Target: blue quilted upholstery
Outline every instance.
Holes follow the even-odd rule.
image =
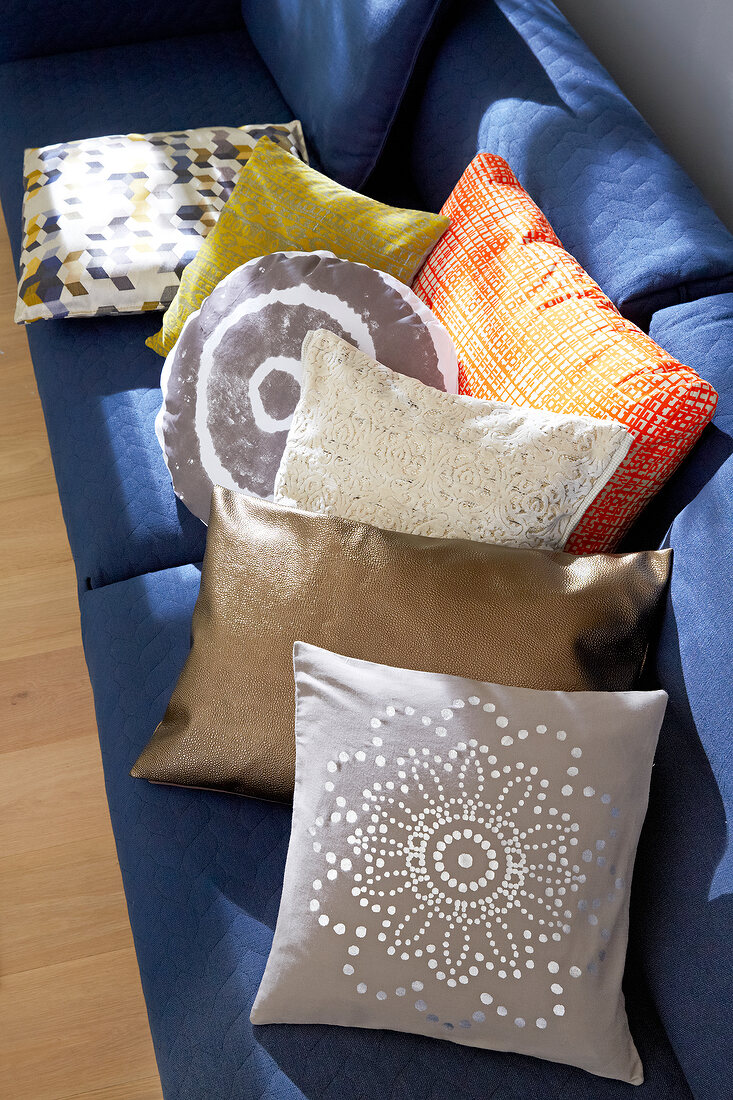
[[[238,0],[209,0],[203,5],[200,0],[115,0],[55,0],[51,6],[48,0],[4,0],[0,25],[0,62],[9,60],[147,40],[158,37],[170,37],[171,32],[180,35],[242,26]]]
[[[278,906],[290,825],[289,809],[280,805],[198,791],[159,787],[129,777],[128,771],[161,717],[188,650],[191,614],[200,579],[197,566],[182,566],[81,594],[83,637],[94,690],[109,803],[164,1092],[170,1100],[432,1100],[620,1100],[629,1096],[630,1086],[591,1077],[578,1070],[511,1055],[490,1054],[409,1035],[312,1026],[250,1027],[248,1016],[270,946]],[[648,1078],[634,1095],[643,1100],[688,1100],[690,1094],[634,966],[627,993],[632,1027]]]
[[[675,556],[670,592],[657,659],[658,679],[671,695],[667,718],[660,737],[649,811],[637,867],[639,936],[645,968],[659,1012],[697,1100],[719,1100],[731,1083],[730,1037],[733,1032],[733,973],[729,942],[733,925],[733,854],[725,821],[733,819],[733,742],[730,731],[733,712],[733,333],[733,293],[667,309],[655,315],[650,330],[655,339],[713,383],[721,394],[716,417],[686,463],[650,510],[647,526],[657,534],[672,521],[665,543],[673,547]],[[642,538],[643,519],[636,536]]]
[[[160,378],[161,359],[143,344],[156,328],[156,318],[144,317],[38,322],[27,329],[51,447],[60,497],[80,587],[94,587],[156,569],[201,559],[205,543],[205,527],[174,495],[169,474],[154,432],[154,420],[161,403]]]
[[[624,548],[634,549],[660,545],[676,515],[691,502],[733,453],[733,293],[724,293],[661,310],[652,317],[649,332],[653,339],[681,361],[692,367],[713,384],[719,396],[714,418],[685,462],[655,497],[624,540]]]
[[[61,499],[80,584],[95,586],[154,569],[197,560],[203,553],[205,528],[177,502],[152,427],[160,401],[160,359],[143,344],[160,323],[160,314],[135,317],[41,322],[28,326],[28,336],[47,423]],[[16,261],[20,242],[23,147],[116,132],[141,132],[206,125],[290,120],[290,112],[243,29],[236,32],[154,42],[132,47],[82,52],[0,65],[0,108],[4,155],[0,162],[0,194]]]
[[[408,125],[413,177],[427,207],[438,210],[475,152],[486,151],[503,156],[550,221],[562,242],[628,317],[641,322],[659,308],[717,290],[733,289],[733,239],[707,206],[696,188],[673,160],[550,0],[464,0],[451,6],[450,20],[441,30],[439,47],[415,116]]]

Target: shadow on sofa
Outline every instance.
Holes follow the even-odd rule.
[[[421,1036],[320,1025],[260,1025],[253,1028],[254,1037],[309,1100],[363,1100],[374,1097],[388,1097],[392,1100],[463,1100],[560,1100],[591,1095],[598,1100],[622,1100],[630,1095],[631,1085],[595,1077],[575,1068],[509,1053],[465,1047]],[[669,1046],[638,967],[628,966],[624,984],[630,1027],[645,1067],[646,1082],[633,1093],[644,1099],[692,1096]]]
[[[729,740],[721,744],[715,735],[722,728],[705,714],[707,745],[703,745],[688,692],[672,590],[669,598],[659,648],[658,673],[670,696],[652,774],[649,809],[641,836],[632,890],[631,937],[638,950],[657,1009],[688,1079],[699,1089],[703,1081],[710,1095],[719,1095],[719,1058],[729,1038],[722,1018],[733,1001],[733,975],[729,955],[729,931],[733,924],[733,860],[727,826],[726,801],[730,810],[731,794],[724,782],[726,757],[730,754]]]

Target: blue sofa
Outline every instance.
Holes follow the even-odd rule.
[[[732,1095],[733,978],[729,944],[733,930],[733,859],[725,824],[733,804],[733,388],[733,240],[694,187],[549,0],[387,0],[368,5],[356,0],[151,0],[118,4],[111,0],[9,0],[0,37],[1,198],[16,263],[20,246],[23,148],[85,136],[303,118],[317,164],[378,198],[437,210],[473,154],[484,149],[505,157],[571,251],[625,314],[715,385],[721,397],[713,425],[627,538],[628,547],[674,546],[676,563],[650,677],[670,693],[635,877],[626,991],[631,1026],[645,1067],[642,1100],[724,1100]],[[289,832],[288,808],[235,797],[149,785],[129,777],[129,769],[160,719],[186,655],[205,539],[205,528],[175,499],[154,433],[161,360],[144,346],[160,315],[36,323],[27,330],[78,581],[84,645],[94,691],[109,803],[162,1084],[168,1100],[536,1100],[613,1100],[631,1095],[633,1087],[520,1056],[485,1052],[409,1035],[322,1027],[251,1027],[248,1016],[272,940]],[[350,70],[364,59],[370,92],[354,99]],[[350,125],[356,154],[344,161]]]

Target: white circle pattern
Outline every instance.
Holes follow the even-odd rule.
[[[371,737],[374,754],[341,752],[326,765],[330,777],[344,767],[366,767],[372,778],[358,805],[350,806],[341,794],[334,799],[339,809],[316,819],[309,829],[315,853],[321,852],[331,824],[347,821],[349,854],[339,859],[330,850],[324,854],[327,882],[347,874],[352,884],[350,894],[363,912],[365,923],[350,924],[343,918],[330,925],[333,932],[349,941],[348,956],[357,961],[360,949],[353,941],[373,935],[390,959],[429,971],[433,986],[430,999],[440,1002],[440,988],[476,987],[478,1002],[520,1029],[527,1023],[524,1016],[509,1017],[507,1007],[494,1001],[504,983],[519,982],[555,947],[571,935],[574,922],[585,918],[592,927],[598,925],[603,899],[582,896],[587,879],[585,864],[606,865],[606,838],[596,838],[581,853],[580,826],[567,808],[575,789],[568,783],[553,794],[551,780],[540,776],[538,767],[509,753],[514,737],[497,735],[511,724],[509,716],[497,715],[491,745],[459,737],[464,700],[454,699],[440,710],[440,720],[451,724],[452,733],[409,705],[389,705],[370,721],[370,733],[404,714],[423,736],[440,738],[435,748],[410,746],[391,757],[381,737]],[[540,723],[533,734],[522,728],[516,734],[529,762],[533,757],[530,738],[537,736],[578,762],[583,754],[562,729],[547,738],[548,727]],[[567,1013],[557,960],[550,958],[543,964],[550,977],[551,1019],[558,1023]],[[321,879],[315,879],[309,909],[325,929],[331,919]],[[590,961],[573,961],[566,971],[575,980],[586,971],[593,975],[606,955],[602,949]],[[426,1019],[451,1031],[456,1024],[430,1011],[427,994],[413,1003]],[[611,884],[605,901],[613,904],[624,885],[611,860]],[[406,995],[405,984],[372,992],[379,1002]],[[486,1022],[486,1013],[478,1009],[457,1025],[466,1029]],[[493,715],[496,705],[470,695],[467,703]],[[575,794],[585,800],[596,796],[595,787],[587,785]],[[348,977],[359,978],[356,965],[347,962],[341,970]],[[550,1026],[547,1017],[531,1017],[540,1031]],[[424,981],[411,980],[412,992],[422,992]],[[514,932],[517,917],[525,924],[520,938]],[[357,993],[368,992],[368,981],[358,981]],[[577,777],[579,768],[575,763],[566,772]],[[601,938],[606,943],[611,933],[602,927]],[[335,784],[328,779],[323,788],[330,793]],[[531,808],[532,825],[522,824]],[[610,805],[611,795],[602,795],[603,806]],[[611,842],[618,831],[609,829]],[[610,817],[620,816],[613,806]]]

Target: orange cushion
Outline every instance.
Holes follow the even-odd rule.
[[[545,217],[525,192],[503,158],[481,153],[469,165],[442,210],[451,225],[418,273],[413,289],[433,310],[454,338],[460,363],[459,392],[558,412],[586,414],[623,423],[635,438],[629,453],[569,538],[565,549],[579,554],[611,550],[656,491],[684,457],[714,413],[717,392],[693,370],[679,363],[619,312],[572,256],[565,252]]]

